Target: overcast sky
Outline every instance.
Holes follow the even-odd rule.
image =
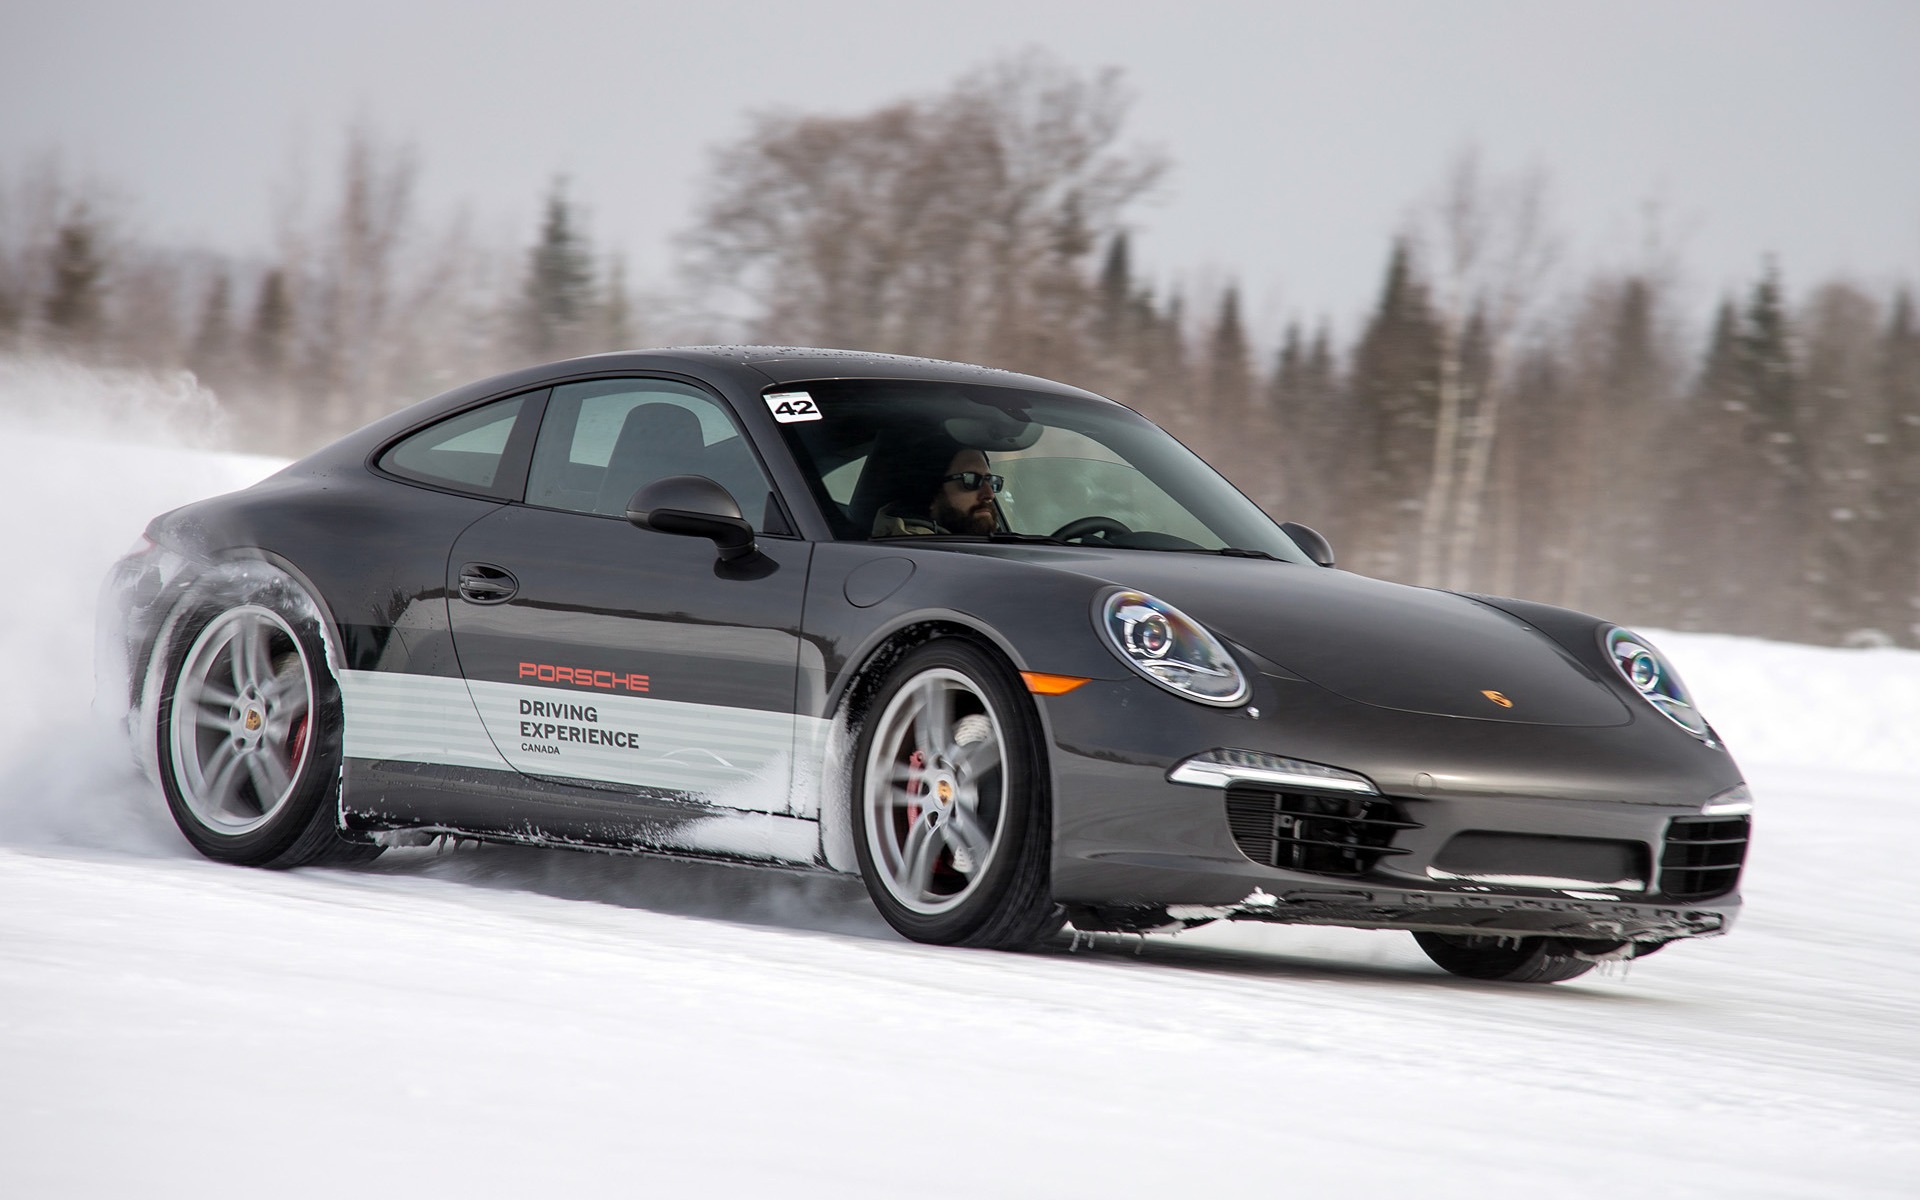
[[[1696,306],[1751,279],[1774,253],[1793,288],[1841,273],[1878,288],[1920,277],[1920,4],[1917,0],[1621,2],[1130,2],[1126,0],[893,0],[603,0],[343,0],[280,5],[263,0],[6,0],[0,11],[0,173],[54,149],[72,170],[115,186],[142,236],[247,251],[270,244],[273,190],[304,160],[316,185],[329,180],[344,128],[357,117],[421,152],[423,199],[439,214],[464,205],[483,230],[531,240],[541,198],[555,173],[568,174],[600,246],[625,251],[635,283],[661,285],[674,259],[670,236],[687,225],[710,147],[742,133],[745,112],[774,107],[850,114],[945,84],[992,57],[1039,45],[1075,68],[1122,67],[1136,95],[1132,133],[1169,153],[1175,167],[1157,202],[1140,212],[1136,261],[1160,280],[1200,288],[1238,278],[1266,341],[1282,316],[1330,314],[1346,325],[1373,299],[1391,234],[1439,183],[1449,159],[1471,143],[1497,173],[1544,167],[1577,262],[1629,262],[1651,201],[1685,268],[1686,293]]]

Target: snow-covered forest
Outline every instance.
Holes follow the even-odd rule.
[[[295,455],[399,405],[508,366],[619,347],[740,340],[840,346],[964,359],[1058,378],[1113,395],[1170,427],[1273,513],[1320,527],[1350,567],[1401,580],[1542,599],[1641,624],[1848,645],[1920,645],[1920,319],[1912,286],[1782,278],[1758,245],[1751,279],[1702,321],[1678,294],[1685,257],[1652,221],[1638,260],[1601,266],[1572,258],[1547,170],[1502,172],[1469,151],[1380,238],[1377,302],[1365,314],[1312,311],[1257,328],[1232,274],[1140,260],[1128,239],[1134,218],[1179,164],[1133,138],[1126,81],[1031,54],[993,62],[943,87],[860,114],[763,114],[740,139],[714,148],[702,200],[677,233],[683,268],[671,277],[636,279],[592,238],[592,215],[561,179],[526,181],[544,213],[516,242],[483,238],[469,221],[432,217],[416,199],[423,151],[362,126],[350,132],[329,176],[264,197],[279,231],[275,253],[247,258],[139,237],[139,199],[65,170],[55,157],[0,164],[0,351],[16,374],[60,361],[194,375],[236,448]],[[38,388],[0,390],[0,405],[59,405]],[[1250,228],[1248,239],[1311,234]]]

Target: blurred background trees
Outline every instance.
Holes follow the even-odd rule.
[[[349,131],[330,186],[284,188],[274,253],[246,259],[137,239],[116,196],[44,159],[0,170],[0,355],[189,371],[216,394],[242,447],[293,455],[432,392],[515,365],[636,345],[732,340],[835,346],[974,361],[1072,382],[1126,402],[1168,427],[1277,517],[1306,521],[1329,535],[1346,567],[1426,585],[1533,597],[1647,625],[1835,643],[1920,645],[1920,316],[1912,289],[1822,280],[1796,290],[1756,253],[1756,275],[1696,335],[1678,306],[1671,261],[1582,275],[1568,265],[1542,174],[1497,175],[1467,153],[1383,246],[1372,309],[1261,328],[1235,279],[1156,275],[1139,264],[1128,227],[1170,169],[1165,155],[1127,140],[1128,93],[1116,73],[1081,74],[1029,53],[986,66],[933,93],[855,115],[765,113],[714,155],[704,197],[682,235],[687,273],[636,295],[619,260],[594,250],[588,217],[561,179],[528,182],[541,214],[517,245],[479,239],[462,220],[431,221],[416,204],[417,155],[362,128]]]
[[[1115,73],[1084,77],[1031,53],[970,74],[944,92],[851,118],[776,113],[757,118],[746,137],[716,154],[707,196],[689,239],[697,278],[745,304],[747,337],[826,346],[885,347],[904,353],[1037,366],[1075,374],[1089,363],[1097,281],[1088,260],[1121,229],[1126,212],[1165,171],[1158,155],[1118,146],[1128,101]]]

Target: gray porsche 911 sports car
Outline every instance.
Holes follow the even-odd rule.
[[[1057,383],[973,366],[850,352],[731,346],[601,355],[527,369],[460,388],[357,431],[248,489],[162,515],[111,575],[103,609],[111,686],[126,697],[136,749],[188,841],[214,860],[268,866],[355,861],[433,835],[719,859],[859,874],[888,923],[919,942],[1028,947],[1062,930],[1148,932],[1225,919],[1409,930],[1442,968],[1469,977],[1548,983],[1731,925],[1752,807],[1738,769],[1666,660],[1643,638],[1596,618],[1536,603],[1402,586],[1337,570],[1326,542],[1306,526],[1276,523],[1173,438],[1125,406]]]

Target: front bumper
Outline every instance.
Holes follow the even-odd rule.
[[[1359,705],[1299,682],[1262,677],[1250,709],[1208,710],[1129,682],[1095,683],[1044,703],[1053,746],[1055,835],[1054,892],[1082,928],[1163,928],[1213,919],[1645,942],[1723,933],[1739,912],[1737,883],[1748,818],[1702,815],[1703,803],[1740,782],[1737,768],[1724,750],[1704,746],[1653,713],[1626,725],[1601,728],[1545,726],[1420,715]],[[1376,796],[1307,781],[1174,783],[1168,773],[1184,760],[1215,747],[1234,747],[1336,767],[1369,780]]]

